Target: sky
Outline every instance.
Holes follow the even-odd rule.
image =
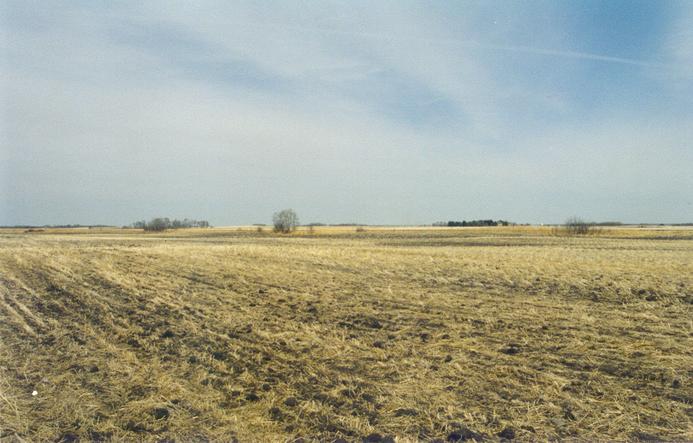
[[[438,220],[504,219],[520,223],[560,223],[573,215],[592,221],[693,223],[693,1],[328,1],[84,1],[3,1],[0,5],[0,225],[87,224],[121,225],[158,216],[205,219],[218,226],[270,222],[273,212],[292,207],[303,223],[429,224]]]

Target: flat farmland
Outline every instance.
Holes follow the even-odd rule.
[[[0,229],[0,439],[11,441],[139,440],[216,441],[331,441],[341,438],[347,441],[516,440],[574,439],[579,440],[693,440],[693,229],[606,229],[591,237],[558,236],[544,228],[370,229],[305,229],[292,235],[277,235],[248,228],[191,229],[149,235],[132,229],[22,231]]]

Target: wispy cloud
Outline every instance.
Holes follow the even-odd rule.
[[[693,4],[689,3],[684,3],[682,8],[671,27],[670,31],[666,37],[664,47],[665,54],[667,55],[676,69],[675,74],[675,81],[681,82],[685,81],[689,89],[693,91]]]

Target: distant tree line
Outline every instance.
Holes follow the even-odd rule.
[[[459,221],[437,222],[432,225],[434,226],[461,227],[473,227],[496,226],[508,226],[513,224],[509,222],[504,220],[499,220],[495,221],[490,219],[486,220]]]
[[[105,225],[101,224],[93,225],[69,224],[64,224],[60,225],[1,225],[0,228],[13,228],[17,229],[22,228],[26,229],[27,228],[88,228],[104,228],[115,227],[112,225]]]
[[[148,222],[144,220],[138,221],[131,224],[131,227],[139,229],[143,229],[146,231],[153,231],[157,232],[164,231],[168,229],[193,228],[207,228],[211,226],[207,220],[194,220],[186,218],[182,220],[176,219],[171,220],[166,217],[164,218],[153,218]]]
[[[354,223],[336,223],[336,224],[317,222],[313,222],[305,225],[305,226],[322,227],[329,226],[338,227],[359,226],[370,226],[366,224],[353,222]]]

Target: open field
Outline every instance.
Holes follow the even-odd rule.
[[[256,232],[256,228],[229,228],[145,234],[135,230],[103,229],[55,230],[27,233],[22,230],[0,230],[0,438],[22,441],[137,440],[292,441],[296,438],[357,441],[374,433],[404,441],[468,438],[535,440],[560,439],[693,440],[693,228],[604,229],[599,236],[579,237],[551,236],[551,228],[515,228],[391,229],[318,228],[287,236]]]

